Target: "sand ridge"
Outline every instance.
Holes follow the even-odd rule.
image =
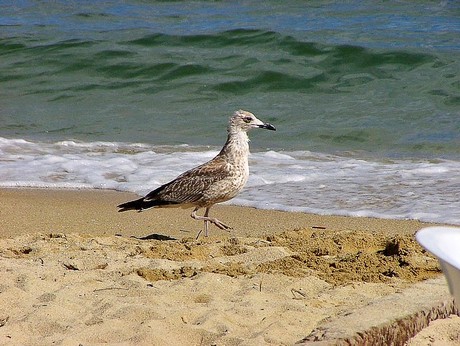
[[[15,344],[38,345],[44,343],[72,344],[73,340],[83,344],[114,343],[139,344],[217,344],[229,345],[252,344],[294,344],[311,333],[325,321],[337,318],[345,312],[365,306],[373,301],[396,293],[415,282],[426,278],[440,276],[436,261],[410,241],[409,236],[403,237],[396,253],[384,254],[387,244],[393,244],[392,239],[381,236],[380,247],[368,252],[367,257],[395,256],[391,270],[381,266],[379,261],[368,261],[363,272],[371,273],[379,269],[381,273],[356,276],[352,265],[347,275],[345,262],[353,263],[359,255],[356,244],[363,241],[364,233],[334,232],[335,245],[331,245],[324,235],[326,230],[305,229],[286,232],[268,239],[227,237],[196,240],[189,238],[177,240],[146,240],[116,236],[93,236],[88,234],[40,233],[0,240],[0,257],[2,265],[2,306],[6,307],[0,318],[8,321],[0,330],[0,341],[10,340]],[[407,277],[397,274],[402,262],[403,267],[414,274]],[[336,270],[325,272],[322,259]],[[401,262],[401,252],[413,260]]]

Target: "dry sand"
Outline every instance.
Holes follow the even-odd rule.
[[[79,191],[39,189],[0,189],[0,345],[7,345],[263,345],[323,344],[402,345],[458,345],[460,341],[460,319],[436,260],[419,247],[413,233],[429,224],[419,222],[327,216],[261,210],[230,206],[216,206],[210,213],[234,227],[230,233],[211,227],[211,237],[194,239],[202,224],[189,218],[190,210],[170,209],[153,210],[142,213],[117,213],[116,205],[136,196],[130,194],[107,191]]]

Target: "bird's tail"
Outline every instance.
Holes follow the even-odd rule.
[[[130,210],[136,210],[140,212],[142,210],[154,207],[157,204],[155,200],[145,200],[145,198],[142,198],[135,200],[121,204],[116,207],[120,208],[117,212],[122,212]]]

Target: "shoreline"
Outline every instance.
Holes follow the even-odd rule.
[[[136,194],[111,190],[83,189],[23,188],[0,188],[0,218],[3,226],[0,232],[0,238],[10,237],[29,232],[39,232],[90,233],[96,235],[113,235],[118,234],[141,237],[151,234],[160,234],[176,238],[195,236],[202,227],[202,222],[193,220],[190,216],[192,209],[168,208],[154,208],[141,213],[131,212],[118,213],[116,205],[140,197]],[[291,212],[230,205],[216,205],[211,210],[211,215],[230,225],[233,229],[229,233],[210,225],[210,236],[263,236],[280,233],[287,230],[315,227],[330,229],[358,229],[373,232],[387,232],[393,234],[411,234],[422,228],[440,224],[413,220],[382,219],[378,218],[311,214],[300,212]]]

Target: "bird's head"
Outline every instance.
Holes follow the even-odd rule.
[[[265,123],[260,120],[251,113],[247,111],[241,110],[237,110],[230,119],[229,124],[229,129],[228,127],[229,132],[236,131],[247,131],[253,128],[259,128],[271,130],[277,130],[274,126],[268,123]]]

